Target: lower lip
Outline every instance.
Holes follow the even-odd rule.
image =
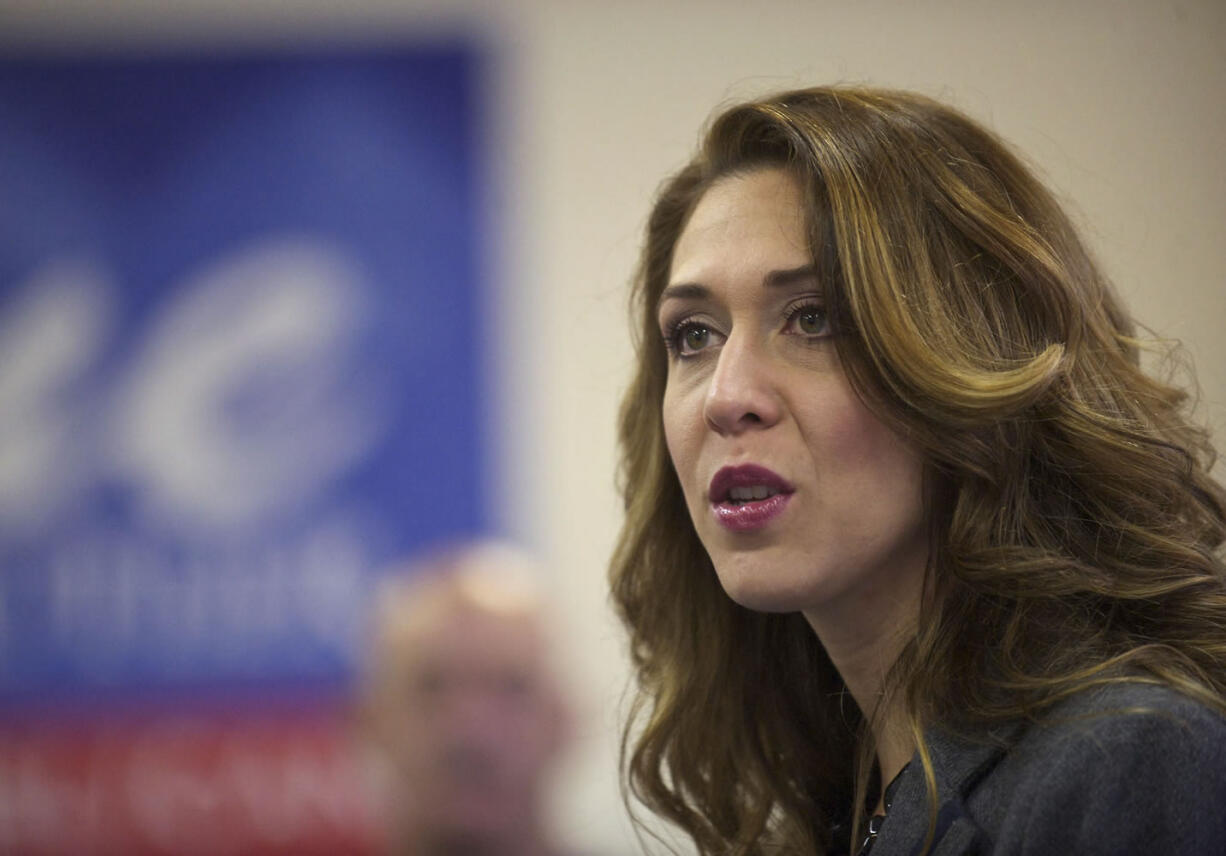
[[[716,521],[727,530],[735,532],[750,532],[762,529],[783,512],[790,500],[791,494],[777,494],[765,499],[738,503],[717,503],[712,506]]]

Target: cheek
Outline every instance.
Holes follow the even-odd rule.
[[[872,463],[875,453],[891,435],[841,380],[811,385],[803,396],[793,396],[790,402],[805,443],[819,469],[829,473],[842,470],[857,471]]]
[[[698,460],[705,428],[701,407],[696,407],[692,396],[671,386],[666,391],[662,407],[662,421],[667,451],[682,490],[683,495],[692,512],[703,496],[703,487],[697,483]]]
[[[661,410],[662,422],[667,450],[675,468],[684,482],[688,449],[692,448],[693,430],[688,424],[684,401],[671,384],[666,389]]]
[[[891,429],[882,422],[849,390],[814,401],[824,401],[826,406],[810,407],[807,420],[807,444],[819,473],[839,482],[841,487],[878,503],[911,507],[922,494],[922,462],[920,456]]]
[[[857,491],[868,503],[878,508],[879,522],[884,529],[895,533],[918,532],[924,518],[923,499],[923,460],[910,446],[873,416],[861,424],[862,429],[858,436],[846,438],[849,458],[860,461]]]
[[[863,407],[857,404],[856,411],[838,424],[831,433],[831,439],[846,456],[848,460],[855,461],[867,469],[888,471],[904,465],[911,456],[909,450],[899,437]]]

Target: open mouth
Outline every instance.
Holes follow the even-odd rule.
[[[764,500],[779,493],[778,489],[764,485],[753,485],[755,486],[734,487],[729,490],[726,497],[723,501],[732,505],[742,505],[749,502]]]
[[[709,486],[708,493],[709,501],[716,505],[737,507],[752,503],[765,501],[782,494],[791,494],[795,489],[786,479],[767,468],[752,464],[743,465],[723,467],[715,474]]]
[[[785,511],[796,488],[785,479],[767,468],[751,464],[723,467],[714,476],[708,490],[708,496],[716,522],[727,531],[738,535],[766,531]]]

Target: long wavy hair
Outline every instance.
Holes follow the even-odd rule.
[[[1143,373],[1132,322],[1054,198],[999,139],[954,109],[912,93],[815,87],[731,107],[713,120],[694,159],[663,185],[652,209],[632,298],[638,365],[620,409],[620,484],[627,514],[610,567],[613,598],[629,633],[639,692],[622,743],[628,791],[690,834],[703,854],[826,853],[833,823],[862,818],[873,766],[870,730],[813,631],[799,614],[756,614],[726,597],[693,527],[665,443],[661,412],[668,362],[656,318],[656,302],[669,277],[674,246],[700,196],[719,179],[761,168],[784,168],[802,187],[811,252],[832,318],[841,365],[866,405],[917,448],[925,459],[930,546],[928,591],[917,629],[887,677],[886,692],[903,705],[918,744],[935,812],[935,782],[922,735],[933,724],[970,734],[1035,713],[1077,690],[1106,681],[1158,681],[1226,712],[1226,581],[1221,547],[1226,531],[1226,494],[1210,475],[1214,455],[1205,432],[1191,424],[1186,392]]]

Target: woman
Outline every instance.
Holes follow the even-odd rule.
[[[811,88],[734,107],[716,118],[694,160],[664,185],[652,211],[635,294],[640,360],[621,415],[622,482],[628,516],[610,569],[615,600],[630,633],[641,693],[625,744],[629,785],[640,800],[687,831],[704,854],[811,853],[1226,853],[1226,581],[1220,546],[1226,533],[1226,493],[1208,474],[1214,456],[1205,434],[1185,421],[1183,392],[1143,375],[1130,320],[1057,204],[1001,142],[956,111],[917,95],[875,90]]]

